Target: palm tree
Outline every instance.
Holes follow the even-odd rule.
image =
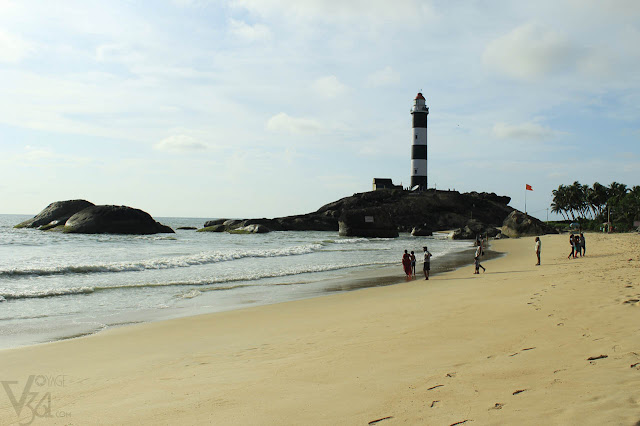
[[[587,201],[594,214],[594,219],[603,216],[607,204],[608,196],[608,189],[604,186],[597,182],[595,182],[592,186],[587,192]]]
[[[564,185],[560,185],[557,190],[552,191],[553,196],[553,200],[551,204],[551,211],[555,213],[559,213],[566,219],[568,219],[568,204],[567,187]]]

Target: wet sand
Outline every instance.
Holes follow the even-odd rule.
[[[49,393],[51,418],[37,418],[33,424],[360,424],[446,424],[635,424],[640,418],[640,236],[589,234],[586,258],[568,260],[567,236],[542,236],[542,266],[534,266],[533,238],[495,241],[492,248],[507,255],[483,262],[488,271],[475,276],[470,265],[423,280],[234,311],[129,326],[86,337],[54,343],[0,351],[1,376],[19,400],[31,375],[36,400]],[[27,422],[32,414],[27,404],[19,417],[4,388],[0,390],[0,424]]]

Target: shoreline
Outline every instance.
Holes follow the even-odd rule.
[[[640,295],[640,255],[637,235],[590,235],[587,258],[567,260],[565,236],[543,236],[542,266],[534,267],[533,238],[494,241],[493,250],[508,254],[492,260],[487,274],[473,275],[470,265],[424,280],[238,310],[122,327],[82,338],[0,351],[4,380],[15,380],[20,390],[30,375],[64,376],[64,386],[35,389],[50,390],[52,411],[68,413],[68,418],[52,417],[50,424],[179,424],[365,424],[385,417],[383,424],[452,424],[466,420],[484,424],[537,424],[542,417],[550,424],[634,424],[640,417],[640,328],[637,324]],[[15,423],[19,419],[8,400],[0,398],[0,419]],[[28,420],[27,412],[19,420]]]
[[[118,314],[115,323],[102,322],[98,318],[90,328],[81,329],[74,327],[59,330],[56,335],[36,335],[19,338],[14,338],[12,345],[1,347],[0,351],[10,349],[54,343],[99,334],[109,330],[145,323],[152,323],[215,313],[241,310],[253,307],[263,306],[318,297],[323,297],[327,295],[364,289],[372,287],[379,287],[408,282],[405,278],[399,261],[397,265],[376,266],[354,271],[346,269],[344,276],[327,278],[311,282],[307,284],[280,300],[257,300],[252,294],[232,296],[229,305],[223,307],[217,306],[206,307],[195,305],[189,308],[185,307],[166,310],[151,310],[140,312],[133,312]],[[472,264],[473,255],[475,248],[471,248],[472,240],[468,240],[470,247],[461,251],[446,253],[440,258],[432,262],[431,277],[460,268]],[[414,280],[421,280],[422,273],[420,256],[418,252],[417,276]],[[500,255],[487,248],[484,259],[488,260]]]

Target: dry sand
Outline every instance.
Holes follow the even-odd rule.
[[[440,425],[465,424],[547,424],[570,425],[636,424],[640,419],[640,236],[587,234],[587,257],[568,261],[568,236],[542,236],[542,266],[535,266],[533,238],[498,241],[492,247],[508,255],[484,264],[488,272],[472,276],[473,266],[424,280],[242,310],[125,327],[82,338],[36,346],[0,351],[1,380],[19,382],[7,385],[18,401],[23,394],[33,392],[34,403],[25,402],[20,419],[25,422],[31,418],[31,409],[48,391],[52,418],[36,417],[33,424],[219,424],[364,425],[382,418],[376,425],[413,424]],[[18,417],[4,389],[0,386],[0,424],[17,424]],[[29,375],[35,375],[31,389],[24,390]],[[57,383],[43,383],[57,377]]]

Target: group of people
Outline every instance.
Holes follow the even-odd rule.
[[[574,258],[574,259],[580,255],[580,258],[586,254],[586,249],[585,238],[582,232],[578,235],[571,234],[570,239],[571,251],[568,258]]]
[[[403,268],[408,280],[416,277],[416,257],[414,251],[409,254],[407,250],[405,250],[402,258],[402,262]],[[430,259],[432,255],[428,250],[427,246],[423,246],[424,253],[423,258],[424,256],[423,271],[425,276],[425,280],[429,280],[430,263]]]
[[[567,258],[573,258],[585,256],[586,250],[585,236],[581,233],[578,235],[571,234],[570,237],[571,252]],[[402,259],[403,268],[408,280],[416,277],[416,257],[414,251],[409,252],[405,250]],[[477,247],[475,252],[474,259],[475,270],[473,274],[479,274],[480,268],[486,273],[486,268],[480,264],[480,257],[484,255],[483,240],[476,240]],[[429,279],[431,253],[428,250],[427,246],[423,247],[424,253],[424,258],[423,271],[425,276],[425,280]],[[537,259],[536,267],[541,264],[541,241],[539,237],[535,237],[535,251]]]

